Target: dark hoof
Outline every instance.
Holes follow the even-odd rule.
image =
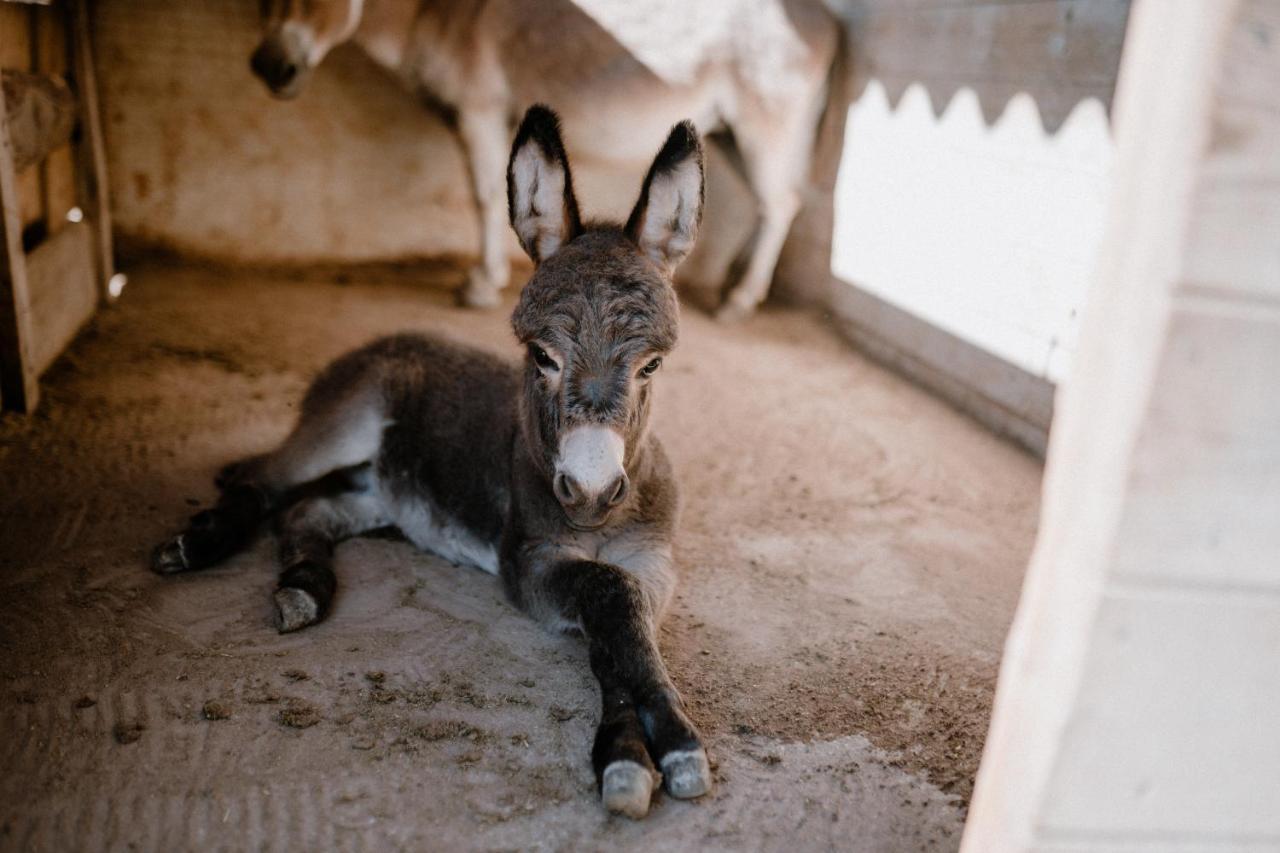
[[[680,799],[690,799],[702,796],[711,791],[712,781],[709,763],[705,750],[701,748],[690,750],[678,750],[667,753],[660,762],[666,789],[671,796]]]
[[[320,617],[318,604],[314,598],[304,590],[293,587],[283,587],[274,592],[274,599],[276,614],[276,625],[280,633],[292,632],[318,622]]]
[[[623,759],[612,762],[604,769],[601,785],[602,802],[609,812],[633,819],[644,818],[648,813],[652,792],[658,787],[659,781],[656,773],[636,762]]]
[[[156,573],[164,575],[172,574],[188,570],[190,567],[186,553],[183,534],[178,536],[156,547],[152,554],[151,567]]]

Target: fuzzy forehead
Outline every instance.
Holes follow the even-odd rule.
[[[512,318],[513,330],[522,343],[541,338],[575,344],[590,338],[662,352],[673,349],[678,335],[678,303],[672,286],[618,229],[591,230],[574,239],[540,265],[524,289]]]

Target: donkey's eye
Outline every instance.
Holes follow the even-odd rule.
[[[559,364],[541,347],[535,344],[529,344],[529,351],[536,365],[542,369],[552,371],[559,371]]]
[[[640,373],[641,376],[647,378],[652,376],[660,367],[662,363],[662,359],[658,357],[653,359],[641,368]]]

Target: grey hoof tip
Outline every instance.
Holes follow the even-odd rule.
[[[628,760],[619,760],[613,762],[606,767],[603,774],[601,794],[603,804],[609,812],[633,819],[640,819],[646,816],[648,812],[652,793],[657,786],[658,780],[652,771],[638,763]]]
[[[667,791],[673,797],[681,799],[689,799],[703,796],[711,790],[712,781],[709,763],[705,750],[700,748],[695,750],[682,750],[670,752],[661,759],[661,766]]]
[[[173,539],[163,543],[155,548],[152,555],[151,567],[154,572],[164,575],[186,571],[189,567],[185,552],[183,536],[179,535]]]
[[[288,633],[305,627],[318,621],[318,605],[314,598],[308,593],[301,589],[290,587],[284,587],[277,590],[274,594],[277,628],[280,633]]]

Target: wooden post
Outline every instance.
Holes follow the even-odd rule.
[[[113,299],[108,286],[115,271],[105,152],[91,42],[88,0],[71,0],[72,34],[76,89],[80,104],[82,136],[79,148],[79,162],[82,178],[79,182],[80,205],[93,228],[95,240],[95,254],[100,300],[104,305]]]
[[[33,411],[38,401],[38,387],[36,370],[32,353],[30,304],[18,206],[17,189],[3,87],[0,87],[0,233],[0,325],[0,405],[7,409],[23,412]]]

